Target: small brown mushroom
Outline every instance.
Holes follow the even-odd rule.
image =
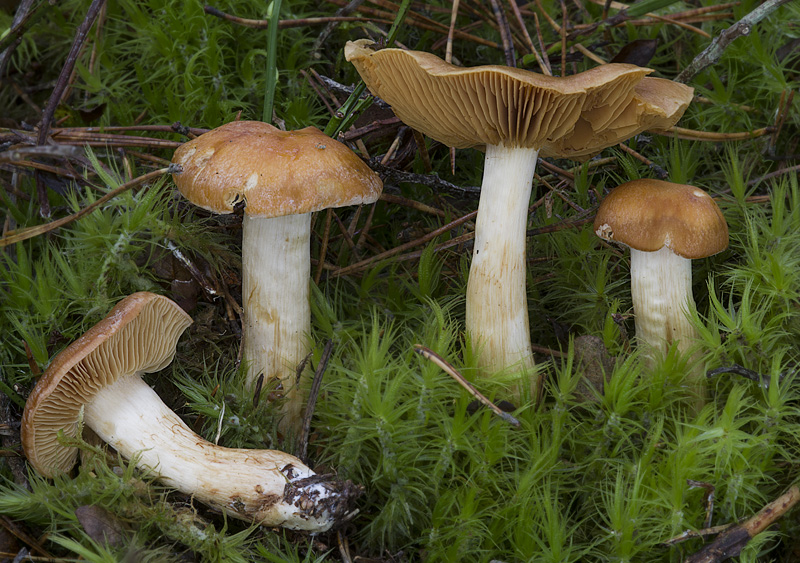
[[[299,433],[303,401],[296,382],[296,369],[309,352],[310,314],[309,294],[311,213],[322,209],[375,202],[383,187],[380,178],[349,148],[312,127],[286,133],[266,123],[235,120],[178,147],[172,161],[183,166],[183,172],[174,176],[175,183],[188,201],[215,213],[231,213],[238,203],[244,203],[242,254],[243,272],[243,356],[248,365],[248,380],[252,386],[261,373],[267,380],[279,379],[285,396],[283,428]]]
[[[352,512],[352,502],[360,493],[360,488],[349,482],[337,482],[316,474],[297,458],[279,451],[224,448],[206,441],[192,431],[141,378],[140,374],[160,370],[171,362],[179,338],[192,319],[168,298],[141,291],[124,299],[105,318],[56,356],[28,399],[23,415],[21,429],[22,445],[29,462],[41,474],[51,477],[71,469],[77,458],[77,448],[61,444],[58,435],[74,439],[80,429],[80,420],[127,459],[136,459],[137,465],[154,473],[166,484],[234,517],[269,526],[283,526],[295,530],[324,531],[348,519]]]
[[[640,179],[625,183],[612,190],[599,207],[594,223],[594,230],[599,237],[629,246],[631,253],[631,288],[637,339],[654,350],[664,354],[672,343],[676,341],[679,351],[685,352],[696,343],[699,336],[687,316],[687,311],[695,306],[692,291],[691,260],[710,256],[725,250],[728,245],[728,228],[725,219],[716,203],[705,191],[693,186],[648,179]],[[702,374],[695,374],[696,384],[701,387]]]

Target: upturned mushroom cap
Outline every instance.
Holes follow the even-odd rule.
[[[468,68],[456,67],[429,53],[396,49],[371,50],[369,40],[359,40],[345,45],[345,56],[356,68],[372,93],[388,102],[398,117],[412,127],[449,146],[459,148],[500,145],[540,149],[540,156],[586,157],[647,129],[665,129],[675,124],[691,100],[693,89],[667,80],[645,77],[652,70],[625,64],[607,64],[564,78],[545,76],[521,69],[491,65]]]
[[[328,137],[312,126],[295,131],[282,131],[266,123],[251,121],[234,121],[212,130],[184,144],[175,151],[172,161],[183,166],[183,172],[172,176],[181,193],[194,204],[216,213],[231,213],[238,202],[246,202],[245,212],[252,217],[273,217],[317,211],[322,209],[373,202],[379,197],[382,187],[381,179],[356,154],[343,144]]]
[[[728,245],[728,228],[725,219],[716,203],[705,191],[693,186],[650,179],[640,179],[625,183],[612,190],[599,207],[594,223],[594,231],[600,238],[619,242],[639,251],[654,252],[666,247],[681,257],[692,259],[710,256],[725,250]]]
[[[75,463],[78,452],[76,448],[61,445],[57,438],[60,430],[67,439],[76,437],[81,408],[92,400],[98,390],[129,374],[155,372],[172,362],[178,338],[193,321],[177,304],[162,296],[146,292],[140,292],[131,295],[119,302],[106,317],[55,357],[27,400],[22,419],[21,430],[22,445],[28,460],[38,472],[48,477],[68,471]]]

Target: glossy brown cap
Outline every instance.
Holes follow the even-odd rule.
[[[182,165],[183,172],[172,177],[182,194],[192,203],[215,213],[230,213],[238,202],[246,202],[245,212],[252,217],[273,217],[310,212],[328,208],[375,202],[382,191],[382,180],[356,154],[343,144],[328,137],[312,126],[296,131],[282,131],[268,124],[254,121],[234,121],[212,130],[184,144],[175,151],[172,162]]]
[[[612,190],[599,207],[594,223],[595,234],[604,239],[619,242],[637,250],[648,252],[657,251],[666,246],[679,256],[691,259],[706,257],[723,251],[728,245],[728,228],[725,219],[716,203],[706,192],[696,187],[649,179],[641,179],[625,183]]]
[[[146,292],[140,292],[131,295],[119,302],[106,317],[55,357],[27,400],[22,419],[21,432],[22,445],[27,459],[38,472],[48,477],[67,471],[76,463],[77,448],[61,445],[58,440],[58,433],[62,432],[67,439],[76,437],[81,407],[91,401],[97,391],[122,377],[157,371],[169,364],[174,357],[177,340],[193,320],[177,304],[165,297]]]
[[[373,50],[368,39],[346,44],[345,56],[356,68],[372,93],[388,102],[397,116],[410,126],[447,145],[458,148],[492,145],[533,148],[541,151],[541,156],[586,157],[648,128],[666,129],[677,122],[691,99],[693,89],[684,85],[673,86],[670,81],[645,77],[652,70],[625,64],[607,64],[564,78],[545,76],[521,69],[491,65],[468,68],[456,67],[429,53],[396,49]],[[661,83],[668,83],[669,96],[678,95],[680,102],[664,101],[662,94],[653,94]]]

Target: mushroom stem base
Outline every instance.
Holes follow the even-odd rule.
[[[697,340],[697,333],[687,317],[687,311],[694,306],[692,291],[691,261],[675,254],[669,248],[665,247],[658,251],[646,252],[631,249],[631,287],[636,326],[636,335],[638,339],[661,353],[665,353],[673,342],[678,342],[678,349],[684,353]]]
[[[92,402],[85,406],[84,422],[124,457],[153,472],[164,483],[234,517],[268,526],[283,526],[291,529],[321,532],[348,519],[352,512],[352,502],[362,491],[350,482],[336,482],[325,476],[317,475],[297,458],[281,451],[225,448],[208,442],[193,432],[138,375],[124,376],[98,392]]]
[[[631,248],[631,287],[637,339],[646,346],[653,355],[664,355],[673,343],[677,343],[677,348],[682,355],[698,342],[699,335],[689,319],[687,312],[695,307],[692,290],[691,260],[677,255],[668,248],[664,247],[656,252],[645,252]],[[701,405],[704,392],[703,365],[696,365],[689,375],[689,382]]]

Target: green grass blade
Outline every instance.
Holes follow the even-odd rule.
[[[272,118],[275,90],[277,85],[278,73],[276,58],[277,52],[278,32],[280,17],[280,12],[282,0],[273,0],[268,11],[269,24],[267,42],[266,80],[262,118],[264,122],[271,123]]]
[[[336,114],[329,122],[324,131],[326,135],[336,138],[340,132],[350,127],[357,117],[372,104],[372,97],[362,98],[361,97],[367,87],[362,80],[354,89],[352,93]],[[387,36],[386,46],[390,47],[393,43],[410,7],[410,0],[403,0]]]

